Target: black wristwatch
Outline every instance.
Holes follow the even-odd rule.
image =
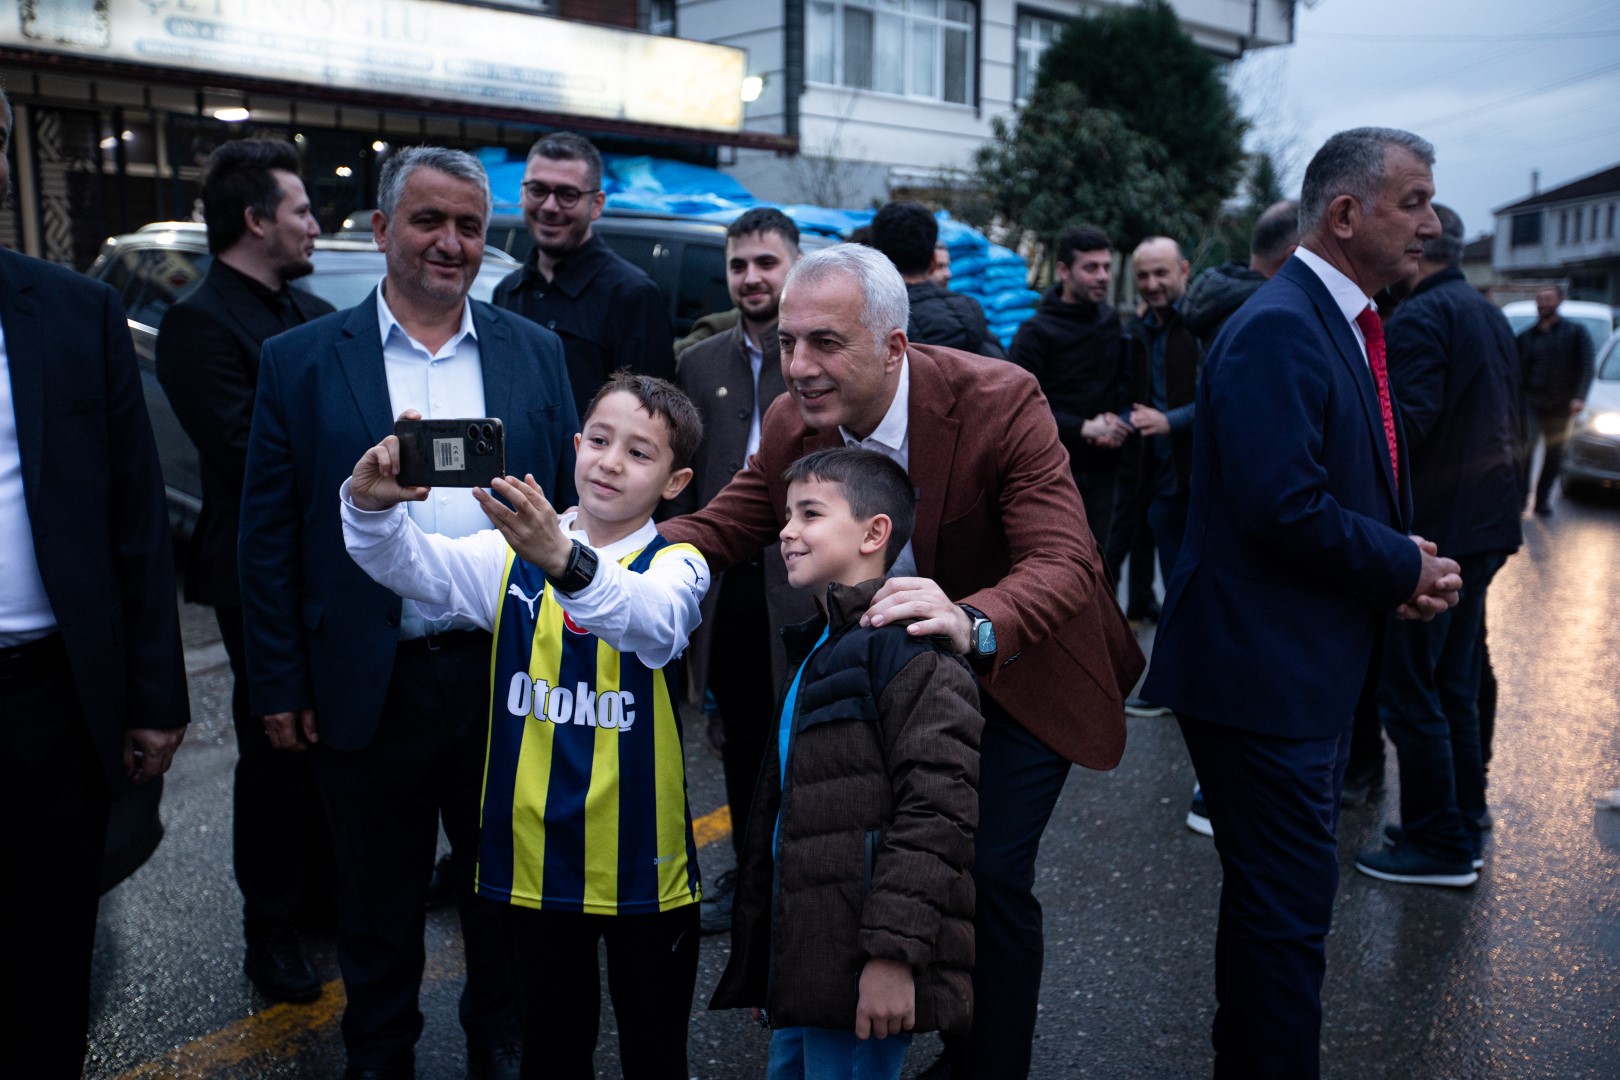
[[[988,665],[997,652],[997,640],[992,622],[984,613],[968,605],[959,605],[970,619],[970,630],[969,645],[966,655],[971,662],[982,665]]]
[[[555,590],[571,596],[585,589],[593,580],[598,568],[599,562],[597,555],[592,549],[574,539],[572,543],[572,551],[563,573],[555,578],[548,574],[547,578]]]

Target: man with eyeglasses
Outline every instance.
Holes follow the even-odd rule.
[[[674,380],[673,332],[663,294],[645,272],[609,248],[591,229],[604,206],[601,157],[592,143],[574,133],[556,132],[542,137],[529,151],[520,201],[535,247],[522,268],[509,275],[497,286],[493,302],[543,325],[561,336],[579,416],[611,372],[624,368]]]

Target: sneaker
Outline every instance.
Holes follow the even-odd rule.
[[[249,936],[244,963],[245,975],[267,997],[281,1002],[303,1003],[313,1001],[322,994],[321,982],[306,958],[296,932],[289,926],[274,926]]]
[[[1354,860],[1357,870],[1371,877],[1388,882],[1456,887],[1472,886],[1478,879],[1478,872],[1467,861],[1453,862],[1435,859],[1406,844],[1399,845],[1361,854]]]
[[[1394,847],[1401,843],[1404,836],[1404,828],[1398,824],[1387,824],[1384,828],[1384,843],[1386,847]],[[1474,852],[1471,862],[1472,866],[1475,870],[1483,869],[1485,861],[1482,854],[1483,839],[1481,837],[1481,847]]]
[[[1206,804],[1200,787],[1196,787],[1185,820],[1185,824],[1190,830],[1208,837],[1213,837],[1213,827],[1208,815]]]
[[[1151,718],[1167,716],[1173,714],[1170,708],[1150,703],[1139,697],[1132,697],[1126,701],[1124,709],[1126,715],[1142,718]]]
[[[735,893],[735,870],[729,870],[717,877],[713,890],[705,889],[700,905],[700,932],[705,935],[729,932],[732,926],[732,916]]]

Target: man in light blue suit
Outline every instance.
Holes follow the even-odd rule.
[[[533,474],[556,506],[574,501],[572,438],[578,426],[560,340],[531,321],[466,297],[481,264],[491,200],[488,179],[476,159],[459,151],[416,146],[396,152],[383,169],[373,232],[388,261],[384,281],[364,302],[272,338],[264,345],[246,467],[239,548],[251,710],[278,749],[311,752],[315,780],[327,808],[340,870],[338,954],[348,1000],[342,1026],[351,1080],[409,1078],[423,1019],[416,1001],[424,963],[424,905],[442,817],[458,875],[468,974],[461,1004],[470,1076],[517,1076],[518,1024],[508,984],[499,908],[471,895],[487,711],[490,635],[455,617],[434,622],[365,575],[344,550],[338,490],[360,456],[392,431],[396,416],[411,409],[429,418],[496,417],[504,420],[507,470]],[[470,491],[442,487],[412,507],[412,518],[425,530],[459,536],[488,526]]]
[[[1301,200],[1301,245],[1295,256],[1232,317],[1215,342],[1199,387],[1188,527],[1167,594],[1144,696],[1175,709],[1207,801],[1224,873],[1216,951],[1217,1009],[1213,1032],[1216,1077],[1317,1077],[1325,949],[1338,873],[1334,830],[1357,701],[1377,687],[1380,629],[1388,612],[1425,619],[1455,604],[1461,583],[1455,564],[1408,530],[1411,514],[1410,478],[1387,378],[1382,330],[1369,298],[1382,287],[1414,273],[1425,241],[1441,232],[1431,204],[1433,148],[1413,134],[1385,129],[1358,129],[1333,136],[1307,168]]]

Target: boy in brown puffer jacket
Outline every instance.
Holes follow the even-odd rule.
[[[861,616],[912,533],[915,496],[904,469],[876,452],[846,448],[809,454],[788,469],[788,520],[780,536],[790,584],[816,594],[823,616],[786,631],[792,677],[782,698],[775,741],[764,759],[739,867],[730,961],[711,1002],[711,1008],[760,1007],[773,1032],[768,1076],[810,1080],[822,1077],[898,1078],[913,1030],[966,1031],[971,1023],[974,889],[971,877],[982,722],[975,681],[962,659],[898,625],[861,626]]]

